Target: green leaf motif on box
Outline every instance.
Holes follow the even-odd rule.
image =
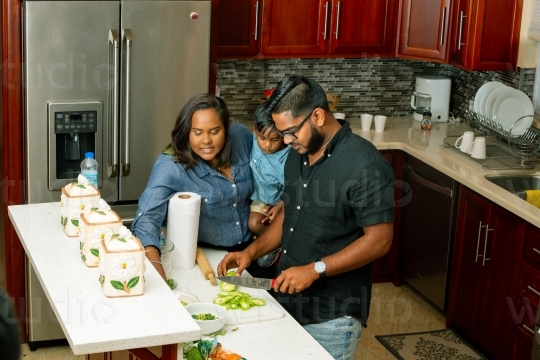
[[[67,217],[65,217],[61,216],[61,223],[63,227],[65,227],[67,223]]]
[[[80,226],[79,225],[79,220],[73,219],[72,218],[71,223],[76,227]]]
[[[75,183],[73,183],[77,185],[76,186],[80,187],[78,188],[86,189],[86,188],[83,184]]]
[[[101,285],[102,287],[103,285],[105,280],[105,276],[104,275],[100,275],[99,277],[99,281]]]
[[[127,282],[127,287],[130,289],[134,287],[138,284],[140,277],[138,276],[135,277],[129,280],[128,284]]]
[[[123,282],[115,280],[111,280],[110,282],[113,287],[114,288],[118,290],[122,290],[129,294],[130,293],[130,289],[134,287],[138,284],[140,278],[141,277],[137,276],[133,278],[132,278],[126,283],[125,281]]]
[[[83,242],[80,242],[80,250],[83,250],[84,244]]]
[[[99,258],[99,249],[95,248],[91,248],[90,251],[93,256],[94,254],[94,256]]]
[[[86,262],[86,258],[85,255],[81,255],[81,258],[83,262]]]
[[[100,210],[96,212],[101,215],[106,215],[106,213],[104,211]]]
[[[124,286],[122,282],[114,280],[111,280],[110,282],[113,287],[114,288],[118,290],[124,290]]]

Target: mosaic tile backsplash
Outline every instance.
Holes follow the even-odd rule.
[[[389,116],[406,116],[412,114],[410,107],[410,97],[414,90],[415,80],[418,75],[442,75],[452,79],[451,111],[456,117],[463,116],[470,100],[474,99],[476,92],[485,82],[495,80],[525,92],[532,100],[534,85],[535,69],[519,69],[508,72],[470,72],[445,64],[397,59],[280,59],[276,60],[221,60],[216,64],[217,80],[221,95],[229,107],[232,121],[250,121],[254,112],[257,107],[265,89],[275,86],[281,78],[294,74],[303,75],[319,82],[328,94],[338,95],[339,103],[335,111],[344,112],[349,117],[359,117],[361,113],[383,114]]]

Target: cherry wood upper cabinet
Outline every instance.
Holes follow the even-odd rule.
[[[327,38],[329,31],[327,26],[330,14],[330,1],[324,0],[263,0],[262,28],[262,45],[261,50],[264,55],[316,55],[320,56],[327,53]]]
[[[515,70],[517,61],[523,0],[490,1],[486,0],[455,0],[452,15],[452,29],[450,37],[449,63],[468,70],[495,71],[506,71]]]
[[[329,43],[329,54],[336,55],[340,55],[371,56],[378,55],[382,57],[393,57],[396,32],[397,0],[331,0],[331,17],[330,32],[328,33]]]
[[[397,57],[445,62],[446,60],[450,18],[450,0],[402,0],[400,8],[398,31]]]
[[[260,14],[262,7],[262,0],[217,0],[214,5],[217,6],[217,25],[218,29],[217,34],[217,56],[224,57],[233,56],[254,56],[259,53],[260,33]]]

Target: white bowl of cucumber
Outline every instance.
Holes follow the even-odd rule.
[[[194,319],[201,329],[201,335],[208,335],[220,330],[225,325],[227,314],[227,310],[221,306],[211,303],[194,303],[184,306],[188,312]]]

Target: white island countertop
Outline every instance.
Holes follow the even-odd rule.
[[[8,206],[8,211],[13,224],[74,354],[78,355],[176,344],[201,339],[200,329],[151,264],[146,260],[144,295],[140,296],[117,298],[106,298],[101,288],[98,268],[89,268],[81,261],[78,238],[69,238],[64,232],[60,223],[60,203],[37,204]],[[333,358],[272,298],[268,300],[274,309],[280,308],[284,315],[278,319],[238,325],[238,329],[217,338],[224,347],[249,359],[268,360],[278,359],[298,360],[311,359],[324,360]],[[186,290],[186,285],[206,280],[197,265],[190,270],[172,270],[169,275],[179,283],[178,289]],[[226,252],[204,248],[207,257],[214,269]],[[178,359],[182,358],[182,345],[178,347]],[[237,326],[227,326],[230,331]]]

